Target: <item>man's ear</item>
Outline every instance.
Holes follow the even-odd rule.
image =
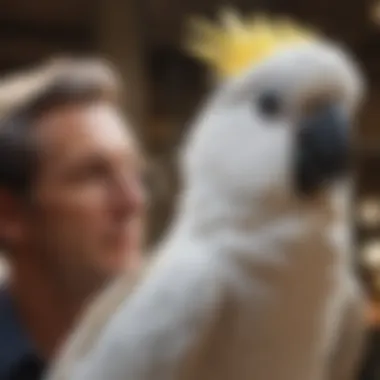
[[[19,242],[22,237],[22,206],[21,201],[18,197],[11,194],[8,190],[0,188],[0,241],[1,245],[12,245],[17,242]]]

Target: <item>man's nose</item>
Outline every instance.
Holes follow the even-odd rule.
[[[146,198],[145,189],[141,180],[141,179],[136,176],[129,175],[125,176],[120,176],[115,182],[114,190],[111,195],[111,202],[113,206],[113,210],[122,218],[135,215],[141,213],[145,207],[146,202]]]

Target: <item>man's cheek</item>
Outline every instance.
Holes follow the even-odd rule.
[[[79,225],[83,228],[90,228],[99,224],[106,218],[105,207],[101,202],[97,202],[85,197],[75,197],[75,199],[65,199],[52,205],[52,214],[66,223],[73,226]]]

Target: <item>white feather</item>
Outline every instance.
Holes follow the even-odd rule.
[[[129,296],[120,294],[118,306],[107,309],[109,317],[101,331],[86,332],[96,336],[95,343],[84,353],[75,357],[75,345],[68,345],[62,356],[73,359],[54,366],[48,380],[316,380],[328,379],[331,370],[330,356],[336,347],[344,309],[352,299],[349,295],[353,278],[350,272],[350,254],[345,221],[334,209],[336,205],[332,191],[328,190],[312,201],[302,201],[294,193],[291,182],[294,127],[307,97],[328,99],[333,96],[350,113],[354,114],[362,93],[360,74],[348,56],[335,46],[312,44],[281,53],[217,90],[194,123],[182,154],[183,190],[172,227],[157,252],[159,259],[146,277]],[[284,95],[286,110],[283,117],[271,119],[260,114],[255,101],[264,90],[275,90]],[[351,354],[343,360],[351,371]]]

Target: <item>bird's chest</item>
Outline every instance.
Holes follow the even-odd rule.
[[[218,332],[216,340],[219,347],[227,346],[220,375],[221,379],[228,379],[228,373],[240,372],[242,379],[249,379],[249,374],[254,374],[257,380],[274,380],[280,378],[284,380],[305,379],[319,380],[322,376],[323,362],[327,353],[330,332],[329,327],[339,308],[340,274],[337,270],[331,246],[321,238],[306,240],[283,247],[284,251],[272,256],[268,250],[268,256],[262,256],[257,261],[235,266],[235,270],[230,272],[226,277],[227,288],[224,308],[220,313]]]

